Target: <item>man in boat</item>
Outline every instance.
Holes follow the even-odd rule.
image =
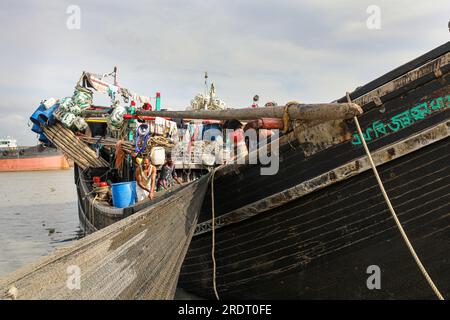
[[[165,164],[162,167],[160,173],[160,177],[158,181],[158,189],[159,191],[162,187],[163,188],[167,190],[171,185],[171,178],[177,182],[180,186],[182,183],[176,173],[175,166],[174,162],[172,160],[170,155],[169,155],[166,160]]]
[[[152,165],[149,158],[144,158],[142,164],[138,164],[136,172],[137,190],[138,200],[141,201],[147,198],[153,199],[154,197],[155,186],[156,178],[156,167]]]

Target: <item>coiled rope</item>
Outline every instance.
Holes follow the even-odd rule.
[[[386,203],[395,222],[410,252],[423,275],[436,296],[440,300],[444,300],[444,298],[436,286],[425,268],[422,263],[403,228],[393,207],[389,197],[384,187],[384,185],[380,177],[377,169],[367,145],[365,140],[358,120],[356,116],[352,119],[354,119],[359,136],[375,176],[384,198]],[[348,103],[352,102],[348,91],[346,94]]]
[[[136,134],[135,151],[137,154],[142,153],[146,150],[148,140],[150,136],[150,133],[149,128],[147,124],[141,124],[141,125],[137,127]],[[143,139],[142,145],[139,148],[139,142]]]

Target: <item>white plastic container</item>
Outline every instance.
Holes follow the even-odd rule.
[[[47,99],[47,101],[46,99],[44,103],[43,103],[46,109],[49,109],[50,108],[57,103],[57,99],[56,99],[52,97],[52,98]]]
[[[213,166],[215,164],[216,160],[216,159],[215,155],[211,154],[203,154],[202,157],[202,161],[204,165],[209,166]]]
[[[165,149],[162,147],[153,147],[150,154],[151,163],[154,165],[161,165],[165,163]]]

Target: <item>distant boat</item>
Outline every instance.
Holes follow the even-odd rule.
[[[17,146],[17,140],[8,137],[5,139],[0,139],[0,172],[19,171],[36,171],[69,169],[70,165],[67,159],[59,150],[39,144],[35,146]]]

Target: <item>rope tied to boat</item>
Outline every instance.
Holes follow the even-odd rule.
[[[286,105],[284,109],[283,120],[283,132],[286,133],[288,131],[289,127],[289,120],[290,122],[289,113],[289,105]]]
[[[213,169],[213,171],[211,177],[211,195],[212,217],[211,225],[212,235],[212,247],[211,254],[213,265],[213,287],[215,295],[217,300],[220,300],[217,289],[216,278],[216,270],[215,249],[215,213],[214,192],[214,180],[215,174],[218,168],[222,167],[223,165]]]
[[[292,105],[297,105],[300,103],[297,101],[290,101],[285,104],[283,116],[283,133],[287,133],[289,129],[291,120],[289,114],[289,107],[294,106]]]
[[[435,284],[425,268],[422,263],[409,239],[395,211],[381,179],[366,142],[357,117],[355,116],[353,119],[355,123],[361,142],[363,146],[372,169],[386,203],[393,218],[400,232],[402,237],[415,261],[421,272],[425,278],[427,282],[439,300],[444,300],[443,296]],[[346,94],[347,100],[350,104],[352,102],[348,92]]]

